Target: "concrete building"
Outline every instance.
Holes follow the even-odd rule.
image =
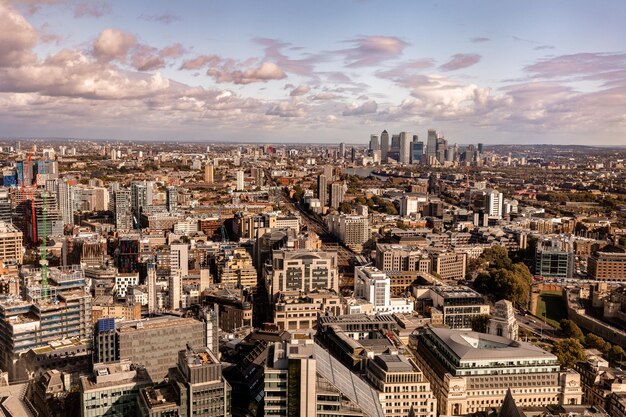
[[[375,312],[402,313],[409,313],[413,311],[413,303],[407,300],[400,298],[392,298],[390,288],[390,278],[383,272],[374,267],[364,266],[360,267],[355,267],[354,280],[354,296],[365,299],[372,304]]]
[[[0,221],[0,260],[4,265],[4,267],[12,269],[23,263],[23,233],[10,223]]]
[[[235,248],[232,253],[226,254],[218,261],[218,278],[223,285],[233,288],[254,288],[257,284],[257,271],[253,264],[252,256],[243,248]]]
[[[344,201],[346,189],[346,185],[343,183],[331,183],[331,202],[330,206],[335,209],[338,209],[340,205]]]
[[[271,294],[274,300],[281,293],[288,295],[306,294],[315,290],[323,290],[328,289],[339,292],[339,277],[337,267],[337,251],[285,250],[273,250],[272,257],[271,277],[265,277],[271,289]]]
[[[211,164],[206,164],[204,170],[204,182],[210,184],[214,183],[214,166]]]
[[[334,291],[316,291],[303,296],[280,297],[274,306],[274,318],[273,322],[282,330],[296,331],[313,329],[317,327],[317,318],[326,314],[337,315],[341,314],[342,305],[340,296]]]
[[[118,190],[113,192],[113,207],[116,229],[120,231],[132,230],[131,215],[131,192],[128,190]]]
[[[460,280],[465,279],[467,257],[467,253],[460,253],[440,251],[431,251],[432,265],[432,272],[438,274],[441,279],[448,280]]]
[[[218,312],[218,323],[220,328],[226,332],[231,332],[248,327],[252,327],[253,309],[253,305],[250,293],[242,289],[221,288],[216,285],[204,291],[202,300],[204,305],[212,305]]]
[[[174,242],[170,244],[170,264],[171,274],[179,276],[184,277],[189,275],[188,262],[189,264],[189,251],[187,243],[178,242]]]
[[[180,409],[179,416],[218,417],[231,417],[231,387],[222,375],[222,365],[217,357],[207,348],[195,348],[189,343],[185,349],[179,351],[177,357],[177,367],[170,372],[169,379],[179,397]]]
[[[376,246],[375,265],[379,269],[386,272],[397,271],[417,271],[427,273],[431,273],[431,259],[427,253],[416,247],[404,245],[378,243]]]
[[[381,133],[380,138],[380,142],[381,148],[380,146],[381,154],[381,162],[383,163],[387,163],[388,161],[388,155],[390,148],[390,142],[389,133],[385,130]]]
[[[120,416],[138,415],[137,404],[137,396],[141,388],[149,386],[152,382],[145,370],[135,366],[127,360],[104,364],[94,364],[92,376],[86,377],[81,377],[80,390],[80,397],[81,417]]]
[[[464,286],[442,286],[439,285],[428,288],[428,294],[432,301],[432,308],[431,315],[441,314],[443,324],[453,329],[462,329],[471,330],[472,320],[481,315],[488,315],[490,311],[490,306],[486,302],[482,295],[468,287]]]
[[[236,174],[236,191],[243,191],[245,190],[244,171],[239,170]]]
[[[318,198],[322,207],[323,207],[327,206],[328,202],[328,192],[327,177],[324,175],[319,175],[317,178],[317,192]]]
[[[175,316],[160,316],[134,321],[118,321],[110,319],[103,319],[98,322],[94,336],[94,361],[108,363],[123,359],[127,359],[144,367],[153,381],[158,382],[167,377],[168,369],[176,365],[177,353],[188,344],[196,346],[205,346],[206,336],[206,327],[204,322],[191,318],[183,318]]]
[[[343,365],[320,346],[309,339],[302,339],[275,343],[271,346],[265,365],[263,380],[265,396],[263,407],[264,416],[305,416],[310,417],[347,416],[385,417],[385,413],[376,390]]]
[[[342,215],[333,215],[327,216],[326,221],[330,232],[336,236],[340,241],[349,246],[357,247],[368,241],[370,237],[369,222],[368,218],[364,216],[359,216],[340,214]]]
[[[437,413],[437,401],[434,396],[429,382],[423,373],[413,360],[400,354],[382,354],[374,357],[374,359],[369,361],[366,369],[365,376],[376,389],[386,417],[404,417],[408,416],[435,417]]]
[[[581,404],[582,392],[579,373],[571,370],[561,371],[556,356],[528,343],[491,335],[469,331],[427,327],[410,337],[410,345],[416,354],[418,364],[430,382],[438,402],[438,412],[443,415],[461,415],[483,411],[501,405],[506,392],[509,388],[520,403],[526,406],[545,406],[551,404]]]
[[[490,190],[486,190],[485,196],[485,200],[484,205],[486,214],[493,218],[502,218],[503,210],[503,206],[504,198],[502,193],[496,190],[492,189]]]

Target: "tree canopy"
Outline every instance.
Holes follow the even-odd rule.
[[[583,332],[581,330],[573,321],[566,319],[560,320],[560,328],[564,335],[569,338],[573,338],[579,340],[583,340],[584,338]]]
[[[555,342],[552,349],[562,366],[569,368],[572,368],[577,362],[585,359],[585,355],[583,345],[576,339],[570,338]]]

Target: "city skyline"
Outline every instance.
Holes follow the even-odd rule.
[[[267,142],[366,143],[370,133],[412,131],[425,141],[427,128],[436,128],[452,142],[496,144],[532,143],[624,145],[626,127],[626,53],[621,42],[626,31],[620,20],[626,4],[606,1],[601,9],[588,2],[511,4],[438,2],[433,4],[394,3],[394,7],[369,1],[298,3],[273,1],[260,7],[254,2],[214,3],[190,2],[175,8],[168,2],[32,1],[0,1],[0,62],[0,125],[3,137],[71,137],[140,140],[166,140],[226,142]]]

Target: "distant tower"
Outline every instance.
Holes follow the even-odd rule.
[[[168,282],[169,290],[169,304],[171,310],[177,310],[181,308],[182,279],[182,277],[178,275],[172,274],[169,278],[169,284]]]
[[[436,130],[432,129],[429,129],[428,132],[426,151],[427,163],[431,164],[430,163],[431,157],[436,157],[437,145],[437,134]]]
[[[317,185],[318,197],[320,201],[320,205],[323,207],[327,206],[327,177],[324,175],[319,175],[317,180]]]
[[[373,151],[380,150],[380,147],[379,136],[375,134],[370,135],[369,150]]]
[[[171,212],[176,211],[176,210],[178,203],[178,188],[174,186],[169,186],[166,190],[166,207],[169,212]]]
[[[486,212],[490,217],[495,218],[502,218],[503,208],[503,193],[500,192],[494,189],[490,189],[492,190],[487,190],[485,197],[485,208]]]
[[[400,153],[399,162],[402,164],[409,164],[410,162],[411,147],[412,135],[408,132],[400,132]]]
[[[381,133],[380,137],[381,143],[380,142],[381,148],[381,159],[383,163],[387,163],[388,161],[388,155],[390,147],[390,142],[389,133],[385,130]]]
[[[209,184],[214,182],[214,168],[212,164],[207,164],[206,166],[205,164],[204,177],[204,182]]]
[[[236,191],[244,191],[245,187],[244,176],[244,172],[240,170],[236,173],[237,177]]]
[[[345,184],[341,183],[332,183],[331,186],[331,206],[336,209],[338,208],[340,204],[344,201],[345,193]]]
[[[155,312],[157,308],[156,280],[157,276],[156,271],[156,267],[153,261],[148,261],[147,280],[148,302],[148,313],[151,314]]]
[[[339,159],[345,159],[346,149],[346,148],[344,143],[340,143],[339,148]]]

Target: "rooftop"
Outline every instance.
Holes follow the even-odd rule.
[[[429,328],[429,331],[433,333],[462,360],[517,359],[539,359],[552,360],[556,361],[556,356],[544,350],[529,343],[513,340],[503,337],[470,331],[465,331],[441,328]]]

